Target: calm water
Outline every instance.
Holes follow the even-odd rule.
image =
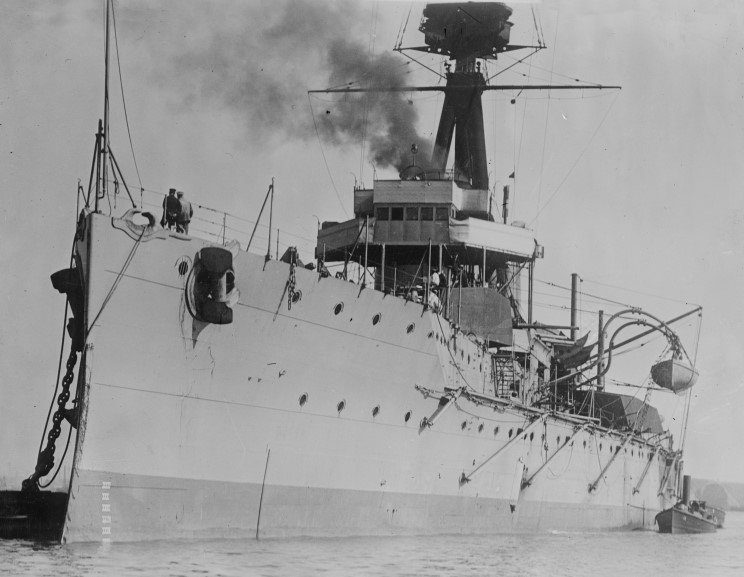
[[[45,546],[0,540],[0,575],[115,576],[145,575],[155,577],[203,575],[239,576],[346,575],[382,576],[514,576],[629,577],[744,576],[744,513],[728,513],[725,529],[710,535],[661,535],[655,532],[561,533],[516,536],[312,539],[245,541],[221,540],[184,543],[156,542],[132,544]]]

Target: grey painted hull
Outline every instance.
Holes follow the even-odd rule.
[[[286,292],[290,265],[240,251],[234,258],[235,284],[240,294],[231,325],[197,324],[186,307],[187,268],[206,241],[165,233],[139,242],[101,215],[89,215],[85,238],[76,247],[85,278],[88,338],[81,381],[83,397],[63,539],[67,541],[128,540],[214,536],[330,536],[602,529],[651,526],[655,514],[666,506],[665,454],[642,440],[590,427],[577,431],[578,423],[567,416],[543,414],[517,404],[496,404],[462,396],[429,427],[422,424],[434,414],[445,391],[460,388],[483,394],[490,376],[489,354],[442,318],[418,304],[302,269],[294,271],[301,298],[289,306]]]

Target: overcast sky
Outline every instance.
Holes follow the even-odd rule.
[[[744,6],[739,1],[573,1],[514,4],[512,43],[535,44],[535,20],[548,49],[491,81],[622,85],[621,91],[558,93],[488,93],[484,99],[491,185],[512,185],[511,219],[527,222],[545,249],[545,259],[537,262],[535,319],[566,324],[570,273],[582,276],[582,332],[596,329],[598,307],[610,314],[627,302],[667,320],[701,304],[704,314],[699,341],[697,316],[676,326],[702,374],[693,394],[686,450],[686,470],[697,477],[744,481],[744,463],[736,459],[744,433],[740,410],[744,403],[741,369],[744,346],[744,248],[741,153],[744,149]],[[185,191],[194,203],[229,213],[228,225],[249,232],[272,177],[276,179],[275,223],[281,230],[280,243],[297,245],[303,258],[310,259],[318,220],[345,220],[353,212],[352,185],[396,174],[378,148],[394,138],[403,159],[414,137],[422,148],[434,137],[441,94],[403,94],[397,105],[370,105],[368,119],[342,97],[308,95],[306,90],[365,80],[372,82],[382,66],[399,81],[417,85],[437,83],[442,63],[429,56],[412,54],[434,72],[390,52],[403,28],[403,46],[423,44],[417,30],[423,5],[398,2],[211,2],[192,0],[119,0],[116,4],[117,37],[127,116],[123,112],[118,67],[113,67],[111,145],[137,201],[152,209],[171,185]],[[52,289],[48,275],[67,266],[75,226],[78,179],[87,187],[96,128],[103,111],[103,2],[97,0],[35,1],[5,1],[0,26],[0,174],[3,204],[1,237],[0,388],[4,416],[0,423],[0,485],[15,487],[31,470],[55,378],[65,299]],[[646,382],[650,365],[662,352],[664,342],[657,339],[619,359],[615,380],[638,385]],[[650,400],[668,409],[666,423],[674,426],[682,417],[682,400],[656,391]],[[527,53],[515,51],[487,65],[489,76]],[[385,130],[384,112],[404,110],[395,125],[403,134]],[[221,224],[222,216],[197,207],[197,215]],[[114,200],[118,211],[127,203],[124,193]],[[204,223],[194,227],[206,233],[217,225]]]

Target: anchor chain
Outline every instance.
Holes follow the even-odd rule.
[[[58,408],[55,412],[52,419],[53,424],[47,435],[47,446],[39,453],[34,473],[22,482],[22,491],[36,491],[39,489],[38,484],[38,480],[49,473],[52,469],[54,465],[55,442],[61,433],[61,423],[64,419],[67,411],[66,404],[70,397],[70,386],[74,379],[74,370],[77,360],[77,353],[74,348],[70,352],[66,366],[66,372],[62,380],[62,390],[58,396],[57,400]],[[74,418],[73,418],[70,426],[74,426]]]

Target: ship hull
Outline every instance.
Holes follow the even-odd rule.
[[[235,285],[240,295],[231,324],[220,325],[194,320],[188,305],[189,268],[206,242],[166,232],[147,239],[93,213],[76,248],[86,290],[86,323],[89,329],[80,382],[82,403],[63,539],[67,542],[217,536],[326,536],[570,530],[651,527],[655,514],[666,506],[665,453],[646,443],[615,432],[584,427],[571,416],[550,415],[506,401],[487,402],[488,353],[423,305],[243,252],[234,255]],[[482,397],[461,395],[433,420],[447,391],[470,391]]]
[[[718,524],[715,518],[706,519],[699,515],[673,507],[663,511],[656,516],[656,521],[660,533],[677,534],[686,534],[709,533],[716,532]]]
[[[512,511],[509,499],[356,490],[254,484],[84,472],[75,499],[85,506],[75,507],[78,517],[77,522],[68,526],[65,541],[134,541],[148,539],[262,538],[368,536],[446,534],[529,533],[547,531],[573,531],[647,528],[656,511],[617,506],[577,506],[557,501],[525,501]],[[110,505],[102,514],[101,505]]]

